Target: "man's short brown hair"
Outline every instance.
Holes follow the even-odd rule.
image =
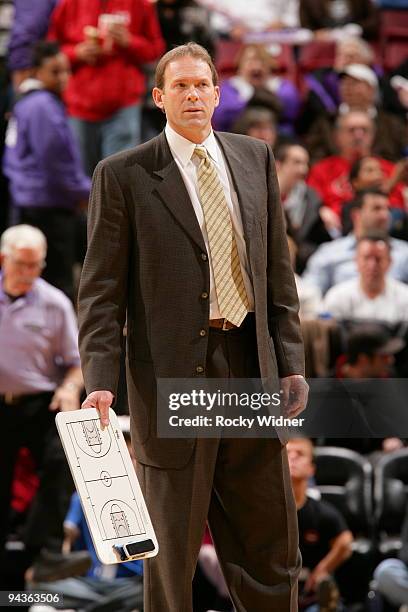
[[[162,56],[157,65],[155,73],[155,83],[156,87],[162,90],[164,89],[164,78],[167,65],[171,62],[183,57],[191,57],[199,59],[208,64],[211,70],[213,86],[218,84],[218,75],[215,66],[211,57],[207,50],[199,44],[192,42],[177,46]]]

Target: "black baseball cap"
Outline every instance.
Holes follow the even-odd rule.
[[[393,337],[379,324],[364,323],[356,327],[349,333],[347,345],[347,351],[348,359],[351,363],[355,362],[359,354],[373,355],[377,354],[390,355],[396,354],[404,348],[406,344],[402,338],[397,337]]]

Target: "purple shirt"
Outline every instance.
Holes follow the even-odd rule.
[[[247,107],[249,100],[244,98],[235,86],[233,79],[227,79],[221,85],[220,105],[214,110],[213,123],[215,129],[221,131],[230,131],[234,123],[245,108]],[[293,125],[299,113],[301,102],[300,94],[294,84],[287,79],[280,79],[275,90],[270,92],[275,94],[282,106],[282,110],[279,124],[280,132],[289,134],[293,133]]]
[[[3,291],[1,274],[0,276],[0,394],[10,393],[25,394],[54,390],[62,380],[67,368],[80,365],[77,336],[77,321],[72,304],[62,292],[42,279],[36,280],[31,291],[13,302]]]
[[[9,57],[8,61],[10,70],[24,69],[32,66],[32,46],[46,35],[48,28],[50,16],[58,0],[15,0],[15,16],[9,44]]]
[[[82,169],[78,145],[70,127],[63,103],[57,96],[44,89],[34,89],[27,93],[16,103],[8,127],[3,162],[3,172],[9,179],[9,187],[12,200],[17,207],[30,207],[30,206],[74,209],[80,201],[88,198],[91,182]]]

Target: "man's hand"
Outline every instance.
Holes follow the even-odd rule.
[[[96,40],[86,40],[76,45],[75,50],[75,55],[78,60],[91,65],[94,65],[97,61],[103,50]]]
[[[341,221],[339,217],[333,210],[326,206],[322,206],[319,211],[320,217],[327,231],[334,230],[340,230],[341,232],[342,226]]]
[[[73,385],[72,386],[64,384],[57,388],[52,398],[49,408],[51,411],[55,411],[59,410],[63,412],[68,411],[78,410],[80,407],[80,392],[79,388]]]
[[[302,375],[291,375],[280,379],[281,387],[281,404],[284,416],[290,418],[294,418],[304,410],[307,403],[309,387]]]
[[[109,426],[109,407],[111,406],[114,399],[114,395],[110,391],[104,390],[98,390],[90,393],[82,404],[81,408],[95,408],[99,411],[100,415],[101,423],[102,427]]]
[[[318,565],[310,574],[305,584],[305,592],[316,592],[319,582],[325,579],[329,578],[329,574],[324,569],[320,569]]]

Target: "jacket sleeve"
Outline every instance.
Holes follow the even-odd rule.
[[[35,120],[30,122],[30,145],[35,153],[38,160],[39,165],[43,165],[49,184],[55,187],[70,199],[77,202],[88,198],[91,184],[90,180],[83,172],[76,144],[65,114],[59,102],[53,102],[47,105],[43,104],[36,107]]]
[[[267,144],[267,163],[266,168],[268,184],[268,223],[267,246],[267,299],[269,331],[274,343],[280,377],[296,374],[304,374],[304,351],[298,314],[299,304],[293,270],[291,265],[285,225],[282,207],[280,201],[279,189],[272,150]]]
[[[15,12],[14,22],[11,33],[8,51],[9,51],[8,62],[10,70],[16,70],[28,68],[32,66],[32,46],[46,34],[51,13],[56,3],[56,0],[22,0],[14,0]]]
[[[60,0],[52,14],[50,24],[47,35],[47,40],[55,41],[59,43],[61,49],[68,58],[72,67],[81,62],[77,61],[75,49],[77,42],[68,41],[66,35],[65,27],[69,22],[70,16],[68,13],[68,8],[66,0]]]
[[[156,9],[153,3],[149,2],[143,2],[143,8],[138,3],[135,9],[138,11],[143,10],[143,22],[140,32],[132,34],[130,45],[124,51],[133,62],[140,64],[152,62],[160,57],[165,52],[165,44],[161,34],[160,26],[157,16]]]
[[[109,390],[116,396],[118,380],[121,349],[126,312],[128,277],[128,263],[130,239],[130,230],[127,206],[116,175],[107,160],[99,163],[94,173],[92,189],[88,212],[88,247],[80,282],[78,302],[79,332],[79,346],[86,390],[88,394],[95,390]]]

